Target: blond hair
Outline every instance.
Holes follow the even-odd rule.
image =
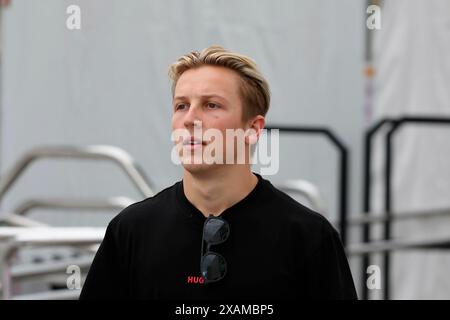
[[[257,115],[265,116],[269,108],[270,102],[270,92],[268,83],[261,73],[258,69],[256,63],[250,58],[240,54],[228,51],[220,46],[211,46],[204,49],[200,52],[194,51],[184,55],[169,67],[169,76],[172,81],[172,95],[174,95],[177,82],[180,76],[186,71],[193,68],[197,68],[204,65],[221,66],[233,70],[239,74],[242,84],[239,88],[243,104],[243,120],[245,121]]]

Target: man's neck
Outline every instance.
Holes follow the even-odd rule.
[[[254,188],[258,182],[258,178],[251,171],[249,166],[241,165],[234,165],[232,166],[225,166],[218,168],[210,173],[194,173],[184,170],[183,179],[183,186],[185,194],[188,200],[207,217],[210,213],[216,216],[220,215],[223,211],[237,203],[246,197]]]

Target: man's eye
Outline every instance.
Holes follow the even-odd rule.
[[[219,108],[219,105],[218,105],[214,103],[209,103],[208,102],[207,107],[211,109],[215,109]]]
[[[186,104],[180,104],[176,105],[175,109],[177,110],[181,110],[185,108],[186,106]]]

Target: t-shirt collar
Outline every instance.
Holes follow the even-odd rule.
[[[251,208],[251,204],[254,203],[263,186],[264,180],[260,174],[253,172],[257,177],[258,181],[256,185],[249,194],[239,201],[230,207],[224,210],[219,216],[229,221],[235,219],[239,215],[233,214],[233,213],[245,208]],[[199,209],[196,208],[187,198],[184,192],[183,179],[176,184],[176,192],[177,202],[184,216],[193,220],[199,222],[203,224],[206,218]]]

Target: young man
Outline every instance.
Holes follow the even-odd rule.
[[[305,207],[274,187],[269,181],[252,172],[248,157],[263,128],[270,101],[269,87],[253,61],[244,56],[213,46],[181,57],[169,70],[173,83],[173,131],[185,132],[174,141],[183,166],[183,179],[152,197],[132,205],[125,209],[109,223],[104,239],[92,264],[81,294],[81,299],[110,298],[166,299],[356,299],[356,293],[347,260],[337,232],[325,218]],[[227,137],[226,130],[242,130],[244,161],[238,161],[238,136]],[[220,135],[195,134],[200,127],[203,132],[211,130]],[[208,153],[215,161],[205,161]],[[206,150],[214,144],[213,153]]]

